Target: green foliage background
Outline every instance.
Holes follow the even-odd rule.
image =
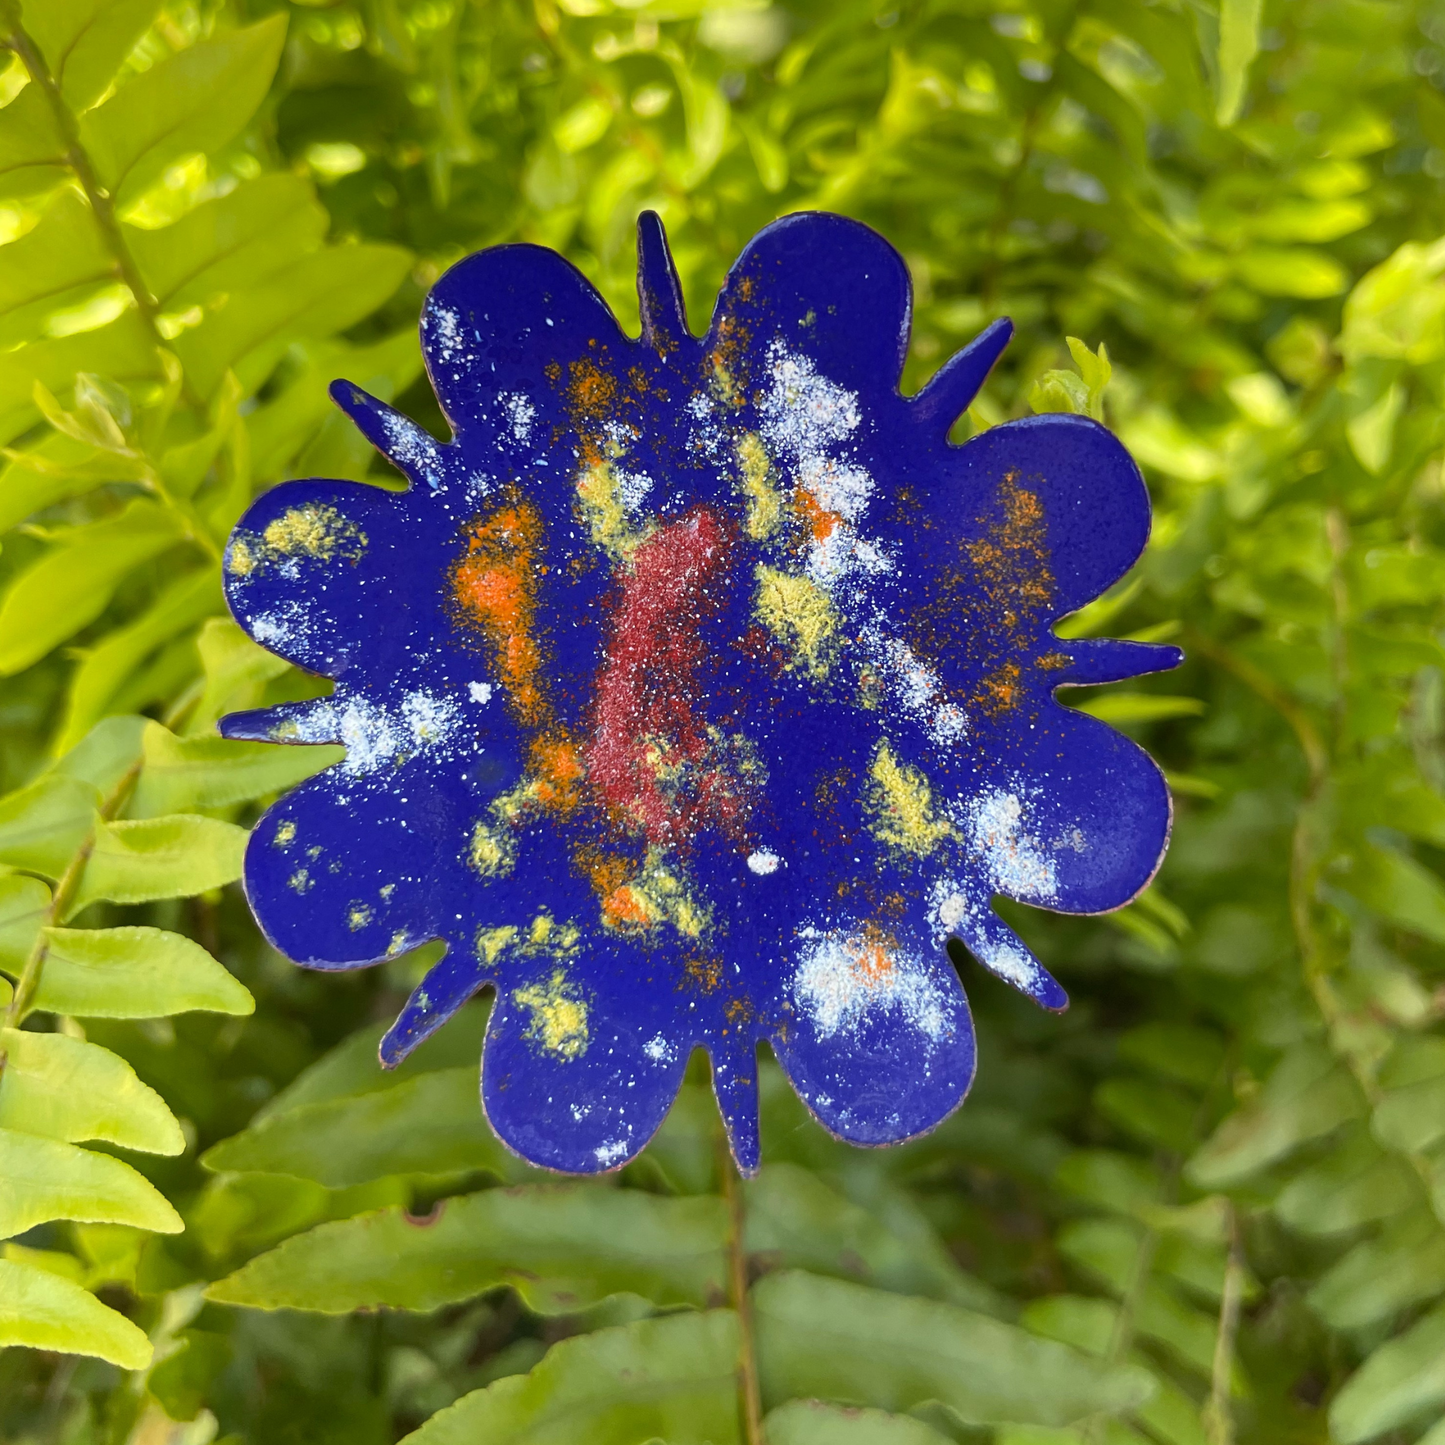
[[[1445,1443],[1445,549],[1445,10],[1408,0],[881,0],[804,0],[707,8],[696,0],[0,0],[0,530],[0,1008],[0,1434],[6,1441],[152,1445],[503,1441],[755,1445],[754,1392],[769,1445]],[[1154,540],[1136,575],[1064,628],[1180,640],[1191,657],[1182,673],[1078,700],[1148,743],[1172,773],[1176,836],[1160,880],[1132,907],[1100,921],[1010,912],[1075,1000],[1064,1018],[1044,1015],[959,958],[979,1021],[981,1072],[969,1104],[932,1136],[898,1151],[860,1152],[828,1141],[765,1068],[764,1171],[744,1188],[720,1168],[714,1112],[699,1068],[654,1146],[618,1178],[559,1185],[504,1155],[477,1113],[475,1063],[485,1004],[474,1005],[393,1076],[376,1069],[375,1039],[428,960],[415,955],[356,976],[307,976],[265,949],[234,886],[246,827],[262,803],[335,755],[215,740],[217,715],[321,687],[258,651],[223,614],[218,549],[250,496],[285,476],[387,477],[323,395],[340,374],[441,426],[420,374],[414,327],[425,287],[467,250],[522,237],[564,249],[635,325],[633,221],[648,205],[665,216],[698,330],[726,266],[756,228],[790,208],[838,209],[874,224],[906,254],[917,288],[910,389],[995,315],[1012,315],[1021,334],[957,435],[1039,408],[1103,414],[1145,466],[1157,504]]]

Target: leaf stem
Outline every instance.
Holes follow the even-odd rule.
[[[1357,1050],[1341,1045],[1339,1035],[1347,1014],[1332,982],[1315,920],[1315,898],[1324,859],[1318,836],[1326,825],[1320,814],[1327,807],[1332,757],[1330,749],[1308,714],[1260,669],[1191,627],[1184,633],[1187,644],[1233,674],[1280,714],[1293,730],[1308,765],[1310,781],[1293,829],[1288,890],[1289,907],[1303,978],[1325,1026],[1333,1052],[1345,1062],[1368,1109],[1377,1107],[1383,1094],[1368,1062]],[[1337,689],[1342,691],[1348,680],[1348,657],[1345,650],[1344,625],[1349,612],[1341,562],[1349,540],[1343,518],[1333,508],[1326,523],[1333,557],[1331,590],[1335,621],[1330,660]],[[1412,1168],[1427,1205],[1433,1197],[1434,1175],[1432,1162],[1417,1151],[1395,1151]],[[1338,709],[1335,714],[1335,745],[1343,745]]]
[[[742,1182],[724,1136],[719,1132],[718,1165],[729,1223],[727,1244],[730,1300],[739,1320],[740,1342],[737,1373],[739,1405],[745,1445],[765,1445],[754,1325],[747,1276],[747,1261],[744,1243],[745,1220]]]
[[[1295,734],[1309,769],[1312,791],[1323,783],[1329,768],[1329,754],[1317,728],[1306,712],[1280,688],[1261,669],[1192,627],[1187,627],[1184,636],[1186,646],[1204,655],[1240,680],[1280,715]]]
[[[1209,1445],[1233,1445],[1235,1435],[1230,1400],[1230,1389],[1243,1289],[1244,1267],[1238,1217],[1231,1203],[1228,1208],[1230,1238],[1212,1366],[1210,1397],[1204,1409],[1202,1422]]]
[[[131,291],[139,314],[160,348],[166,346],[157,324],[158,308],[120,231],[109,192],[101,185],[81,141],[76,119],[38,46],[24,29],[15,0],[0,0],[0,14],[9,29],[2,42],[19,56],[33,82],[44,92],[54,119],[67,148],[65,160],[82,187],[122,280]]]
[[[1111,1367],[1124,1363],[1133,1345],[1137,1313],[1150,1277],[1159,1235],[1151,1228],[1146,1228],[1140,1238],[1112,1330],[1106,1358]],[[1083,1433],[1087,1445],[1099,1445],[1108,1424],[1108,1416],[1094,1416],[1085,1424]]]
[[[64,919],[79,886],[95,845],[96,830],[93,825],[57,882],[49,904],[43,912],[37,934],[15,986],[3,1019],[4,1029],[17,1028],[23,1020],[39,985],[48,953],[47,928]],[[101,802],[96,812],[96,823],[107,822],[113,819],[125,802],[141,771],[143,761],[137,760]],[[5,1049],[0,1049],[0,1081],[9,1058]]]
[[[101,184],[80,138],[77,122],[43,54],[23,26],[15,0],[0,0],[0,18],[8,28],[0,43],[18,55],[31,78],[47,98],[52,115],[66,147],[65,161],[79,182],[120,277],[132,295],[139,316],[158,350],[168,352],[168,343],[159,327],[159,308],[128,246],[114,212],[113,198]],[[154,468],[146,468],[150,474],[145,486],[182,520],[187,536],[213,560],[219,560],[221,550],[189,505],[173,497]],[[204,414],[205,406],[181,373],[180,385],[188,404]]]
[[[168,350],[168,343],[159,327],[159,304],[146,283],[115,216],[113,197],[102,185],[81,140],[77,120],[37,44],[23,26],[17,0],[0,0],[0,19],[7,29],[0,43],[18,56],[30,77],[46,97],[52,115],[66,148],[64,159],[82,188],[120,277],[132,295],[139,317],[159,350]],[[183,378],[182,387],[189,405],[204,411],[204,405]]]

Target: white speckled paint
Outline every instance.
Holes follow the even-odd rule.
[[[943,996],[922,957],[901,948],[890,952],[888,969],[868,971],[860,962],[867,951],[877,946],[860,933],[804,928],[799,935],[803,945],[798,954],[792,989],[795,1003],[821,1037],[827,1038],[843,1033],[853,1035],[876,1013],[899,1013],[917,1030],[936,1042],[948,1032]]]
[[[365,775],[406,760],[426,750],[446,745],[455,735],[464,718],[454,699],[417,689],[404,696],[398,709],[392,710],[360,695],[320,701],[295,720],[296,733],[302,742],[340,741],[348,751],[341,768],[348,774]]]
[[[961,809],[962,831],[996,891],[1021,899],[1048,901],[1057,896],[1056,868],[1027,824],[1024,801],[1019,793],[993,788],[966,802]]]

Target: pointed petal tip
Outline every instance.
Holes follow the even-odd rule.
[[[370,414],[383,413],[390,410],[385,404],[348,379],[336,378],[331,381],[327,388],[328,396],[337,407],[359,424],[364,417]]]
[[[338,379],[329,384],[328,393],[333,401],[352,421],[367,440],[414,484],[424,483],[434,493],[442,486],[446,470],[445,456],[448,444],[440,442],[410,417],[350,381]]]
[[[424,1020],[419,1028],[409,1002],[380,1041],[378,1047],[378,1059],[383,1069],[390,1071],[402,1064],[413,1050],[428,1037],[443,1020],[432,1021]]]
[[[275,742],[274,731],[284,714],[278,714],[277,709],[263,708],[235,712],[224,715],[216,722],[216,731],[224,740]]]
[[[745,1157],[741,1157],[735,1152],[731,1153],[740,1176],[745,1180],[751,1180],[757,1177],[760,1172],[760,1157],[758,1152],[755,1150]]]
[[[1014,324],[1009,316],[995,318],[975,339],[971,346],[978,347],[993,346],[995,359],[1008,344],[1014,333]]]
[[[662,219],[656,211],[646,210],[639,214],[637,222],[637,284],[644,341],[654,344],[678,341],[689,334],[680,282],[671,253]]]
[[[1037,1001],[1044,1009],[1057,1013],[1065,1012],[1071,1004],[1067,993],[1052,976],[1046,973],[1036,996]]]
[[[912,400],[916,414],[929,423],[949,429],[973,402],[992,369],[1008,345],[1015,331],[1011,318],[1001,317],[992,322],[964,348],[949,358],[928,383]]]
[[[756,1047],[752,1040],[729,1045],[726,1052],[711,1053],[713,1091],[722,1120],[730,1154],[743,1178],[753,1177],[760,1167],[759,1102]]]

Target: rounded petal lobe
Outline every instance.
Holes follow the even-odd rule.
[[[907,350],[912,291],[907,269],[897,251],[870,228],[838,215],[802,212],[778,220],[756,235],[731,269],[719,297],[706,343],[716,367],[758,366],[775,340],[807,356],[817,371],[839,385],[876,395],[895,393]],[[730,383],[741,390],[750,384],[750,378],[738,374]]]
[[[472,912],[500,908],[523,917],[533,902],[532,874],[521,870],[506,878],[483,879],[468,866],[466,846],[485,804],[460,776],[436,769],[420,759],[368,773],[356,770],[354,752],[346,761],[318,775],[271,807],[254,828],[246,852],[244,879],[248,900],[268,939],[285,955],[310,968],[343,969],[374,963],[437,937],[452,937],[459,947],[470,947]],[[438,839],[456,840],[446,851],[435,847]]]
[[[857,1144],[877,1145],[901,1142],[934,1126],[964,1099],[975,1069],[974,1035],[969,1008],[958,978],[943,949],[921,930],[900,931],[885,924],[863,923],[827,930],[805,929],[787,969],[792,1016],[772,1041],[779,1061],[808,1108],[834,1135]]]
[[[249,508],[231,535],[225,554],[224,587],[228,605],[239,624],[263,647],[313,672],[335,678],[387,643],[374,635],[376,610],[384,604],[402,620],[424,602],[425,588],[400,576],[391,564],[398,529],[404,527],[405,500],[378,488],[350,482],[288,482],[265,493]]]
[[[957,562],[959,546],[995,545],[1005,551],[1024,542],[1038,549],[1047,569],[1049,620],[1066,615],[1100,595],[1135,563],[1149,538],[1150,516],[1149,497],[1137,465],[1114,435],[1092,419],[1068,414],[1048,414],[1012,421],[990,428],[952,453],[949,478],[928,495],[921,513],[906,510],[896,524],[901,539],[911,539],[927,575],[945,575]],[[1021,495],[1030,511],[1009,510]],[[976,534],[979,527],[997,529],[1001,524],[1012,529]],[[1032,526],[1035,508],[1042,526]]]
[[[998,766],[956,791],[951,813],[958,818],[970,855],[969,870],[995,892],[1020,902],[1057,911],[1084,914],[1106,912],[1123,906],[1148,884],[1163,857],[1170,833],[1172,806],[1163,774],[1143,749],[1107,724],[1050,700],[1038,709],[1033,727],[1023,731],[1008,750],[995,752]]]
[[[561,957],[524,972],[510,972],[499,989],[483,1054],[482,1101],[489,1123],[507,1146],[534,1164],[568,1173],[590,1174],[617,1169],[640,1152],[659,1127],[681,1084],[687,1052],[666,1029],[677,1027],[671,1008],[649,1009],[634,993],[619,987],[615,973]]]
[[[422,317],[421,336],[428,372],[445,415],[464,445],[469,435],[504,411],[533,406],[552,391],[557,379],[548,369],[584,361],[595,344],[615,346],[625,341],[615,318],[598,292],[580,272],[557,253],[528,243],[496,247],[463,259],[445,273],[430,292]]]

